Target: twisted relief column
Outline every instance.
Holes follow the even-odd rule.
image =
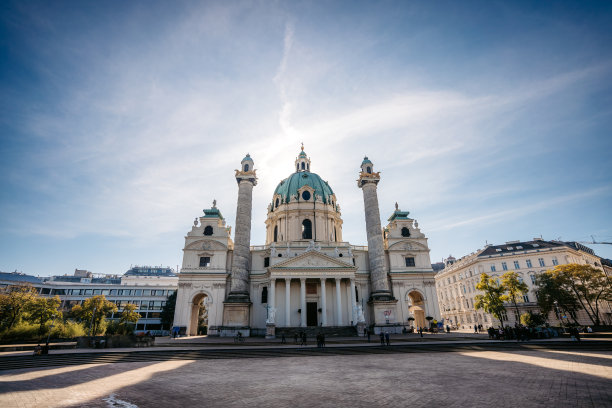
[[[235,227],[234,246],[231,274],[231,284],[230,291],[224,305],[224,326],[239,327],[248,327],[250,323],[249,313],[251,305],[249,291],[250,257],[250,245],[252,198],[252,189],[257,183],[257,178],[253,166],[253,162],[248,153],[241,163],[241,170],[237,170],[235,175],[238,185],[238,196]],[[234,335],[231,331],[226,335]]]
[[[392,296],[385,268],[384,250],[379,208],[377,194],[377,185],[380,180],[380,173],[362,171],[357,185],[363,190],[368,247],[368,252],[370,268],[370,276],[372,287],[372,291],[371,295],[374,300],[390,300]],[[362,169],[365,167],[362,163]]]

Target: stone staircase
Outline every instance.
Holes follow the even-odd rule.
[[[351,326],[337,326],[333,327],[311,326],[309,327],[277,327],[275,331],[276,338],[280,338],[283,333],[288,341],[293,338],[295,333],[299,333],[306,332],[307,337],[312,338],[322,332],[326,338],[335,337],[357,337],[357,331],[355,327]]]

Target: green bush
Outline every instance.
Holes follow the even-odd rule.
[[[108,321],[105,334],[108,335],[132,335],[134,331],[135,325],[130,323],[122,324],[120,322],[115,320],[116,321]]]
[[[37,324],[28,323],[28,322],[21,321],[15,325],[10,329],[2,331],[0,334],[0,339],[5,340],[20,340],[24,341],[41,339],[38,333],[39,327]]]
[[[64,339],[70,339],[86,335],[87,333],[85,329],[82,324],[69,320],[65,322],[56,323],[51,332],[51,338]]]

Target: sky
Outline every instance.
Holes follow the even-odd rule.
[[[464,256],[487,245],[534,238],[612,242],[612,41],[612,2],[302,1],[138,1],[72,2],[4,1],[0,7],[0,270],[44,276],[70,274],[77,268],[99,273],[122,274],[133,265],[181,265],[184,237],[197,217],[216,200],[229,226],[235,223],[237,188],[234,172],[247,152],[253,157],[259,181],[253,192],[252,245],[264,245],[266,212],[276,185],[291,174],[302,141],[316,173],[329,182],[342,209],[344,240],[356,245],[367,245],[362,193],[355,183],[365,154],[381,174],[378,192],[382,226],[397,205],[416,219],[429,240],[431,261]],[[590,245],[600,256],[612,258],[612,245]]]

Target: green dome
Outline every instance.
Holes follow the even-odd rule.
[[[251,161],[251,162],[253,161],[251,157],[250,158],[250,154],[248,154],[243,158],[242,162],[247,161]]]
[[[294,173],[286,179],[282,180],[276,188],[274,192],[274,196],[279,195],[283,197],[284,202],[287,202],[290,196],[297,195],[300,188],[307,185],[315,190],[314,194],[321,197],[324,203],[329,203],[329,198],[334,194],[330,186],[315,173],[304,171]],[[298,197],[298,201],[303,201],[302,197]]]
[[[365,156],[363,161],[362,164],[362,165],[367,164],[372,164],[372,162],[367,158],[369,157]]]

